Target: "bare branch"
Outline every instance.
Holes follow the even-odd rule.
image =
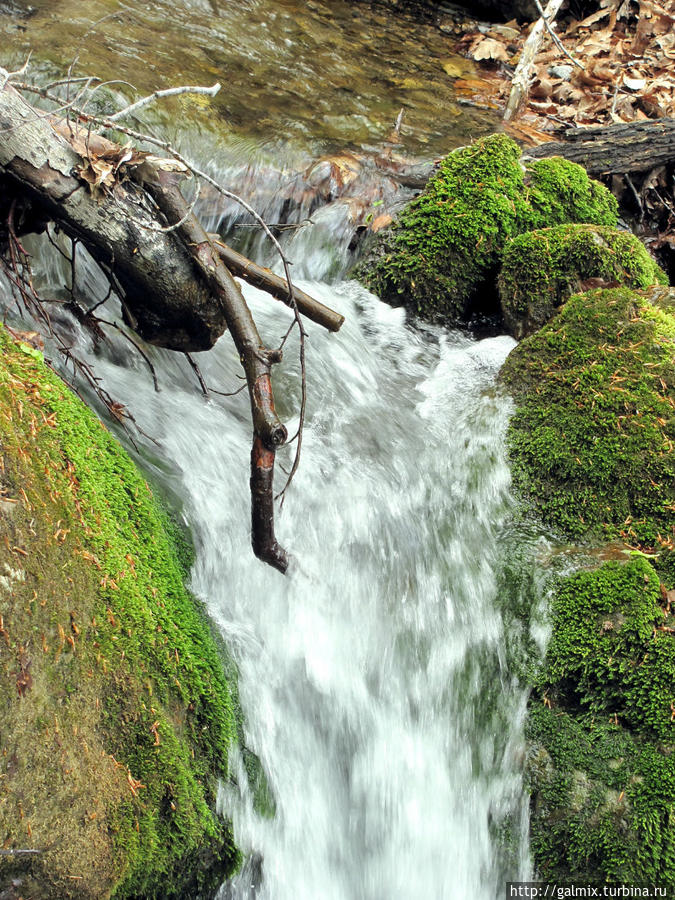
[[[10,72],[1,67],[0,68],[0,90],[4,89],[5,85],[13,78],[24,74],[27,70],[32,53],[31,51],[22,67],[15,71]]]
[[[192,86],[187,86],[177,87],[156,91],[149,95],[139,100],[109,117],[110,122],[114,122],[133,114],[138,110],[161,98],[186,94],[199,94],[213,97],[220,91],[221,87],[220,83],[215,83],[212,87]]]
[[[519,109],[523,99],[527,94],[529,88],[530,72],[541,43],[545,30],[555,18],[563,0],[549,0],[549,1],[540,18],[532,29],[522,49],[520,59],[512,79],[512,86],[503,117],[504,121],[508,122],[515,116]]]
[[[544,22],[546,28],[548,32],[555,44],[562,53],[571,60],[573,64],[582,70],[585,70],[584,65],[571,55],[562,42],[549,21],[539,0],[534,0],[536,6]]]

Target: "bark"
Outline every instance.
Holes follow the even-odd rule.
[[[562,135],[562,140],[543,144],[526,150],[526,156],[537,158],[559,156],[581,165],[592,175],[644,172],[675,161],[675,119],[660,119],[627,124],[622,123],[606,126],[587,128],[568,128]]]
[[[562,132],[561,140],[546,142],[523,150],[523,160],[559,156],[582,165],[591,175],[614,174],[628,174],[632,172],[647,172],[659,166],[675,162],[675,118],[666,118],[635,123],[619,123],[607,126],[580,128],[569,128]],[[439,167],[436,161],[405,166],[391,177],[405,186],[421,190]]]
[[[102,266],[113,271],[121,289],[125,319],[147,342],[177,350],[192,351],[209,349],[227,327],[223,310],[214,303],[207,286],[196,279],[193,260],[187,248],[175,233],[158,231],[156,213],[143,190],[131,181],[118,183],[111,193],[102,191],[94,198],[88,185],[76,176],[82,160],[65,139],[52,128],[47,118],[25,102],[9,85],[0,94],[0,171],[46,218],[55,220],[69,236],[81,241]]]
[[[549,0],[542,15],[539,19],[530,33],[523,47],[517,67],[512,79],[512,86],[503,117],[507,122],[516,115],[528,91],[529,87],[531,69],[546,31],[546,20],[550,23],[554,20],[563,0]]]
[[[217,234],[210,235],[221,259],[232,273],[253,285],[266,291],[290,307],[292,306],[289,296],[288,284],[285,279],[275,274],[270,270],[256,264],[224,243]],[[301,314],[330,331],[337,332],[344,322],[344,317],[294,286],[293,295]]]
[[[224,312],[231,335],[246,373],[254,430],[251,460],[252,544],[255,555],[284,573],[288,567],[288,557],[276,540],[274,532],[274,501],[273,486],[275,449],[287,440],[287,431],[276,414],[270,376],[271,366],[282,357],[265,347],[238,285],[224,264],[213,242],[196,217],[192,215],[180,191],[177,176],[145,163],[135,172],[171,224],[181,223],[176,230],[192,253],[195,263]]]
[[[82,178],[83,159],[66,140],[72,133],[67,124],[54,122],[27,104],[10,86],[0,92],[0,187],[7,182],[14,189],[7,197],[0,191],[0,207],[7,203],[7,222],[14,222],[16,197],[20,197],[30,215],[38,211],[41,222],[53,220],[72,238],[81,242],[102,265],[120,295],[126,320],[143,338],[161,346],[184,351],[208,349],[228,327],[246,375],[253,425],[253,447],[251,457],[252,543],[256,556],[285,573],[289,558],[275,539],[273,479],[276,448],[287,440],[287,431],[275,411],[270,367],[281,360],[281,351],[266,349],[238,285],[213,242],[187,204],[179,188],[179,176],[141,157],[127,168],[131,177],[116,179],[113,187],[93,194]],[[112,149],[119,154],[119,147],[93,134],[86,137],[88,162]],[[338,328],[337,314],[307,298]],[[79,151],[84,152],[81,126],[72,138]],[[262,279],[269,284],[272,275],[263,269]]]

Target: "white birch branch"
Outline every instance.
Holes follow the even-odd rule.
[[[511,90],[503,117],[504,121],[510,121],[517,113],[528,91],[532,66],[547,28],[547,24],[553,21],[564,0],[549,0],[543,15],[534,26],[524,45],[519,62],[513,77]]]
[[[134,113],[139,109],[159,99],[170,96],[174,96],[184,94],[199,94],[213,97],[220,91],[221,87],[219,82],[210,87],[196,86],[186,86],[170,88],[156,91],[149,95],[137,101],[112,115],[107,117],[108,121],[115,122]]]

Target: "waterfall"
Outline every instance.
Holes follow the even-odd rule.
[[[149,477],[177,498],[197,546],[192,585],[237,659],[247,749],[259,757],[275,804],[274,816],[256,810],[242,768],[235,787],[223,785],[219,801],[223,814],[233,818],[236,840],[249,859],[241,874],[221,891],[221,899],[357,900],[495,898],[503,895],[504,881],[528,877],[527,808],[521,781],[525,690],[510,670],[508,646],[514,641],[512,607],[518,600],[504,590],[503,567],[511,549],[527,540],[509,525],[513,504],[504,444],[511,402],[495,388],[495,375],[515,342],[505,336],[476,340],[458,332],[411,324],[402,309],[389,308],[353,281],[330,285],[316,281],[299,285],[347,317],[342,332],[332,336],[311,325],[307,359],[309,398],[301,466],[277,519],[277,534],[295,558],[286,578],[256,560],[250,552],[248,474],[251,429],[247,395],[202,397],[188,363],[178,355],[148,347],[161,389],[156,394],[146,362],[116,334],[109,349],[96,348],[82,331],[72,329],[78,351],[91,362],[107,391],[129,408],[141,429],[134,439]],[[198,361],[208,385],[229,393],[241,385],[237,355],[227,334]],[[276,377],[277,406],[292,435],[297,424],[300,381],[292,339]],[[244,293],[269,344],[285,332],[290,314],[283,305],[247,285]],[[95,268],[83,262],[79,283],[94,296],[99,289]],[[291,449],[278,454],[281,465],[290,467]]]
[[[536,604],[537,536],[515,522],[504,443],[511,403],[496,387],[496,374],[514,342],[505,336],[476,340],[460,333],[413,323],[345,277],[361,194],[318,208],[288,185],[327,163],[325,155],[354,150],[367,173],[382,155],[405,161],[431,158],[494,128],[495,114],[456,105],[453,79],[446,77],[447,36],[431,24],[351,2],[156,0],[104,20],[107,38],[80,41],[81,66],[103,79],[127,79],[142,94],[167,84],[224,82],[225,88],[210,107],[157,107],[150,124],[224,184],[243,193],[273,223],[290,214],[297,225],[312,215],[312,224],[283,236],[298,285],[347,317],[338,335],[308,324],[307,363],[308,403],[301,466],[275,521],[278,539],[294,556],[286,578],[254,559],[250,545],[249,465],[251,428],[247,394],[202,396],[193,371],[183,356],[145,346],[161,389],[157,394],[147,362],[119,333],[104,325],[111,344],[95,344],[61,306],[49,305],[51,319],[93,369],[113,399],[126,405],[139,426],[127,433],[110,423],[156,486],[171,497],[190,529],[197,550],[191,584],[226,640],[238,665],[246,748],[260,759],[273,799],[273,816],[254,803],[241,760],[233,759],[233,783],[222,786],[218,802],[248,860],[238,878],[221,889],[221,900],[492,900],[503,895],[505,881],[528,877],[527,802],[522,783],[525,692],[512,662],[530,638],[522,618]],[[110,4],[61,3],[58,22],[43,1],[10,40],[20,66],[30,46],[39,59],[72,61],[74,43]],[[274,374],[277,409],[292,435],[297,427],[301,381],[293,335]],[[227,333],[211,352],[195,355],[210,387],[232,393],[242,385],[239,360]],[[67,299],[68,266],[48,244],[31,241],[36,284],[45,297]],[[287,308],[251,287],[243,286],[265,342],[275,347],[291,322]],[[76,287],[87,307],[106,296],[108,283],[84,252],[78,251]],[[237,215],[205,190],[198,210],[209,228],[234,226]],[[236,240],[267,265],[272,259],[240,221]],[[277,486],[292,463],[292,446],[277,453]],[[400,148],[386,141],[404,109]],[[118,306],[110,300],[104,318],[119,316]],[[57,368],[64,361],[46,347]]]

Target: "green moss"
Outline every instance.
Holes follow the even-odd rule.
[[[532,799],[531,846],[541,877],[608,881],[675,883],[675,727],[672,722],[675,705],[675,643],[659,578],[643,555],[624,563],[610,562],[593,571],[580,572],[560,582],[552,603],[553,629],[545,663],[538,674],[527,723],[527,737],[531,743],[528,770]]]
[[[502,313],[508,329],[518,339],[538,329],[550,319],[556,309],[571,295],[580,289],[580,283],[592,277],[609,282],[619,282],[627,287],[646,288],[655,283],[667,284],[667,277],[649,255],[642,243],[632,234],[605,227],[573,224],[556,226],[519,235],[506,243],[498,282]]]
[[[674,318],[663,299],[671,297],[668,289],[654,288],[646,295],[625,288],[593,291],[571,298],[552,322],[519,344],[506,361],[501,377],[513,392],[518,406],[510,424],[508,439],[515,486],[547,523],[571,537],[618,537],[647,546],[672,546],[675,503],[675,405]]]
[[[217,779],[229,777],[228,752],[236,737],[235,701],[204,615],[183,587],[185,550],[176,549],[174,530],[131,460],[90,411],[49,371],[30,348],[16,345],[0,330],[0,416],[5,423],[0,440],[2,515],[11,540],[0,551],[0,570],[17,573],[10,593],[0,587],[0,601],[6,639],[0,646],[0,706],[4,725],[0,750],[5,778],[0,779],[0,840],[4,846],[35,846],[48,848],[25,875],[36,896],[151,897],[189,896],[216,884],[239,863],[229,826],[214,813]],[[16,687],[22,672],[27,673],[23,692]]]
[[[540,678],[541,683],[554,689],[567,706],[575,706],[605,718],[612,716],[632,728],[665,740],[673,739],[672,709],[675,705],[675,641],[671,633],[663,629],[666,624],[659,579],[649,563],[641,556],[627,563],[609,562],[597,570],[579,573],[563,581],[555,596],[552,611],[554,627],[548,650],[548,662]]]
[[[530,745],[527,767],[531,796],[530,849],[540,878],[550,881],[649,883],[675,885],[675,756],[672,746],[661,747],[610,721],[572,715],[560,707],[547,708],[539,695],[531,704],[526,729]]]
[[[354,274],[384,300],[395,305],[404,304],[426,318],[455,323],[475,314],[496,311],[494,282],[503,247],[509,238],[532,229],[570,221],[616,225],[616,201],[604,187],[590,180],[582,168],[560,159],[534,161],[525,172],[519,162],[520,152],[516,144],[504,135],[494,135],[447,155],[421,195],[408,204],[395,223],[379,233]]]

